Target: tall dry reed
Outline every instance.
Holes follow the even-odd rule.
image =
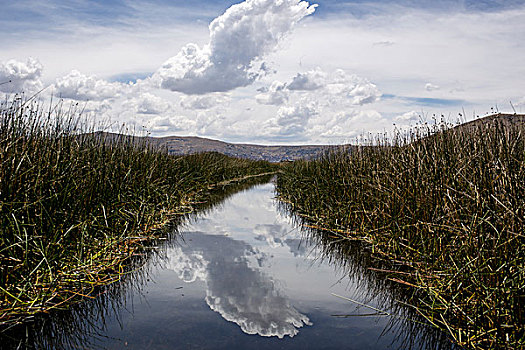
[[[191,211],[193,201],[203,197],[214,184],[271,170],[269,163],[236,159],[213,153],[176,157],[155,147],[144,138],[96,133],[84,120],[75,106],[63,108],[60,103],[47,110],[37,101],[15,97],[0,104],[0,323],[17,320],[19,316],[64,306],[79,295],[88,294],[99,285],[119,279],[120,274],[125,272],[125,262],[155,230],[179,213]]]
[[[398,133],[392,140],[381,136],[371,145],[331,152],[316,161],[298,161],[284,168],[278,179],[277,190],[281,199],[289,204],[312,225],[331,229],[339,238],[363,240],[370,243],[371,251],[375,257],[392,263],[402,274],[394,274],[388,277],[417,290],[413,305],[430,323],[449,333],[458,344],[475,348],[523,348],[525,344],[525,126],[523,116],[498,116],[459,127],[422,125],[408,133]]]

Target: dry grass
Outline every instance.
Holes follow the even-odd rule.
[[[296,162],[284,168],[278,179],[277,190],[282,200],[288,203],[313,226],[332,230],[337,238],[358,239],[371,243],[372,253],[376,258],[393,262],[401,273],[392,273],[390,279],[418,291],[412,303],[428,322],[448,333],[458,344],[474,348],[523,348],[525,344],[525,126],[524,122],[510,123],[505,119],[512,117],[500,116],[489,121],[455,128],[441,124],[430,127],[423,125],[407,133],[400,133],[393,139],[377,138],[372,146],[330,153],[318,160]]]
[[[176,215],[191,211],[195,200],[200,200],[216,184],[267,172],[272,170],[269,163],[236,159],[213,153],[174,157],[159,149],[130,137],[118,137],[107,140],[94,133],[74,108],[63,110],[60,104],[47,111],[37,102],[15,98],[0,105],[0,324],[17,322],[26,316],[56,308],[66,307],[79,297],[92,295],[98,286],[117,281],[128,271],[127,263],[147,241],[159,234],[159,229]]]

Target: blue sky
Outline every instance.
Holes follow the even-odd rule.
[[[232,5],[242,1],[220,0],[161,0],[139,1],[113,0],[75,0],[71,1],[61,0],[20,0],[18,1],[4,1],[0,15],[0,21],[3,25],[3,29],[9,33],[23,32],[27,30],[36,29],[44,32],[61,27],[61,21],[75,19],[79,21],[95,25],[112,26],[119,25],[119,20],[132,18],[143,17],[147,11],[141,11],[145,8],[152,7],[159,10],[156,15],[168,14],[171,16],[176,13],[177,20],[193,21],[197,20],[210,21]],[[465,1],[453,0],[434,1],[430,0],[404,0],[400,1],[390,0],[322,0],[313,2],[320,5],[315,16],[320,17],[338,14],[342,12],[355,16],[365,16],[385,12],[391,5],[415,9],[446,11],[487,12],[498,11],[523,6],[525,0],[469,0]]]
[[[511,111],[510,100],[520,112],[525,112],[525,40],[525,0],[489,1],[366,0],[346,1],[323,0],[308,3],[300,0],[192,1],[173,0],[125,1],[50,0],[22,1],[1,1],[0,24],[4,35],[0,39],[0,81],[13,81],[0,86],[0,92],[8,94],[45,88],[42,98],[54,93],[69,101],[87,101],[86,110],[113,125],[127,124],[146,129],[155,135],[197,135],[237,142],[284,143],[337,143],[350,141],[364,132],[381,132],[403,124],[407,126],[434,114],[450,116],[451,121],[464,110],[469,118],[494,110]]]

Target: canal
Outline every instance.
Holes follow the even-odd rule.
[[[343,259],[311,237],[313,232],[300,229],[274,198],[274,185],[270,182],[238,192],[221,203],[184,221],[166,241],[160,242],[144,263],[118,286],[113,286],[97,298],[83,302],[69,310],[35,320],[33,324],[12,334],[6,333],[15,345],[18,335],[21,347],[79,349],[373,349],[444,348],[451,347],[444,337],[413,319],[409,307],[398,304],[399,293],[367,268],[365,256]]]

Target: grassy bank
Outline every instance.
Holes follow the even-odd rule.
[[[95,298],[83,298],[80,302],[72,304],[67,310],[53,310],[53,312],[38,315],[29,322],[7,327],[0,332],[0,340],[1,348],[10,349],[98,349],[102,346],[97,341],[107,328],[104,321],[115,317],[119,318],[123,310],[129,310],[133,309],[132,295],[141,296],[147,293],[144,289],[151,281],[153,271],[160,264],[164,264],[170,247],[177,246],[185,239],[178,233],[184,223],[190,222],[214,209],[229,198],[256,185],[267,183],[274,175],[253,177],[244,181],[229,185],[219,186],[205,196],[206,201],[195,204],[193,212],[188,215],[178,216],[170,222],[169,236],[161,237],[152,241],[146,247],[155,246],[155,249],[141,249],[140,253],[134,256],[126,261],[126,268],[134,271],[120,276],[119,282],[99,287],[101,293]]]
[[[93,132],[73,108],[63,109],[58,105],[46,111],[38,102],[15,99],[2,103],[0,110],[0,324],[12,323],[38,312],[64,307],[80,296],[89,295],[99,286],[118,280],[127,270],[127,261],[142,248],[142,242],[160,234],[159,229],[177,215],[191,210],[194,202],[203,201],[216,184],[272,171],[270,163],[236,159],[213,153],[176,157],[130,137],[112,137],[110,141]]]
[[[349,153],[344,150],[328,154],[316,161],[299,161],[285,167],[277,182],[278,195],[314,227],[331,230],[333,240],[358,239],[366,242],[374,257],[392,265],[393,272],[386,272],[390,279],[416,291],[412,304],[430,323],[448,333],[458,344],[474,348],[521,348],[525,346],[525,217],[525,126],[523,122],[513,123],[501,116],[485,123],[475,123],[456,128],[424,126],[396,136],[393,140],[377,139],[374,147],[360,147]]]

